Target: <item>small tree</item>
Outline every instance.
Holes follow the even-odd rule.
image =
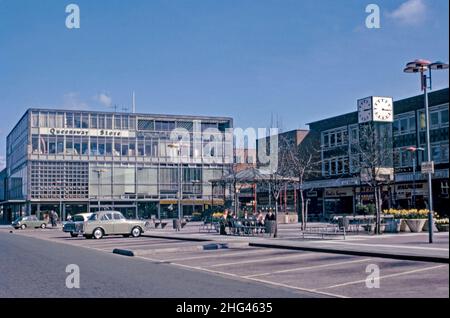
[[[300,211],[302,220],[301,227],[303,231],[306,228],[308,216],[307,215],[307,203],[305,199],[304,183],[308,178],[321,173],[320,164],[321,166],[320,153],[320,138],[318,138],[314,132],[310,132],[299,145],[290,143],[287,141],[282,141],[283,150],[286,154],[283,156],[284,161],[282,165],[286,168],[283,169],[287,176],[292,176],[296,178],[296,183],[299,187],[300,205]]]
[[[358,160],[354,162],[360,175],[360,183],[368,186],[373,189],[376,217],[376,234],[381,234],[382,194],[382,187],[391,183],[393,179],[393,152],[392,129],[391,125],[382,123],[370,123],[360,124],[359,135],[359,142],[351,145],[351,152],[357,156]]]

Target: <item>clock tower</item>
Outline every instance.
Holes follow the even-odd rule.
[[[393,101],[391,97],[378,97],[372,96],[370,97],[364,98],[357,101],[358,109],[358,123],[376,122],[393,123]]]
[[[359,130],[359,142],[362,162],[361,165],[365,168],[361,170],[361,180],[367,179],[367,175],[372,174],[371,178],[380,181],[392,180],[393,176],[393,155],[392,132],[392,125],[394,117],[393,101],[391,97],[370,96],[357,101]]]

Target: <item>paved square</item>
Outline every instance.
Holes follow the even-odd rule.
[[[49,240],[63,244],[80,246],[110,253],[116,248],[131,250],[136,253],[135,257],[167,266],[175,266],[200,271],[204,271],[235,279],[254,281],[280,287],[313,292],[328,296],[368,298],[375,297],[449,297],[449,264],[443,264],[334,254],[255,247],[236,247],[208,250],[204,248],[211,242],[196,242],[181,240],[146,237],[141,237],[136,239],[119,237],[107,237],[101,240],[89,240],[82,238],[72,238],[59,230],[47,229],[45,230],[16,230],[12,235],[22,235],[37,239]],[[397,236],[387,236],[375,239],[364,237],[346,241],[336,241],[335,244],[374,244],[420,246],[422,237]],[[369,265],[379,267],[379,288],[368,288],[365,283],[370,273],[366,271]],[[448,249],[448,236],[437,236],[438,241],[432,248]]]

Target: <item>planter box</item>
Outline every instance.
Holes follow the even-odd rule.
[[[436,226],[440,233],[441,232],[449,232],[449,224],[436,224]]]
[[[426,222],[426,219],[407,219],[406,222],[410,230],[415,233],[422,232],[424,226]]]
[[[423,230],[424,232],[428,232],[428,221],[427,219],[424,225]],[[439,232],[438,227],[437,229],[435,222],[433,225],[433,232]]]
[[[390,233],[398,233],[401,231],[401,227],[402,221],[393,219],[394,220],[390,220],[386,221],[385,228],[385,232]]]
[[[400,222],[400,232],[411,232],[411,231],[405,219],[401,219]]]

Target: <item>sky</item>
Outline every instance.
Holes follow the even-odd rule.
[[[356,110],[356,99],[373,95],[392,96],[395,100],[420,94],[419,77],[402,73],[405,63],[418,58],[449,61],[449,0],[153,0],[149,1],[139,0],[0,0],[0,168],[4,163],[6,148],[6,136],[28,108],[35,107],[113,111],[130,108],[132,91],[136,92],[137,112],[156,113],[232,116],[236,127],[269,127],[272,117],[283,130],[306,128],[309,122]],[[76,3],[80,10],[80,29],[66,28],[66,5]],[[375,3],[380,9],[380,28],[367,28],[365,23],[367,16],[366,5]],[[448,87],[448,71],[433,74],[433,89]]]

